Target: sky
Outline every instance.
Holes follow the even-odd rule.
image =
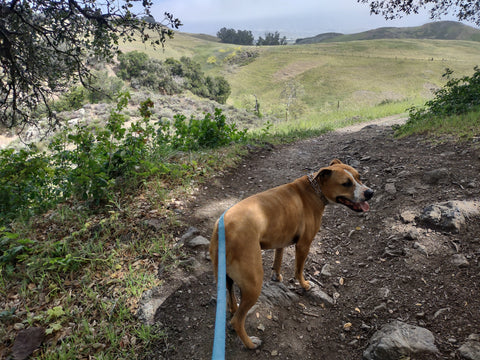
[[[251,30],[256,38],[266,32],[279,31],[281,35],[293,39],[301,37],[313,36],[324,32],[337,32],[347,34],[388,26],[398,27],[419,26],[432,21],[426,11],[418,15],[408,15],[400,19],[387,21],[380,15],[370,15],[369,4],[359,3],[355,0],[155,0],[151,11],[157,21],[161,21],[165,11],[171,13],[185,24],[179,30],[183,32],[200,33],[216,35],[217,31],[223,27],[239,30]],[[440,20],[455,20],[454,18],[446,16]]]

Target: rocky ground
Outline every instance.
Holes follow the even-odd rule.
[[[273,251],[264,251],[265,290],[245,323],[247,332],[262,339],[263,345],[255,351],[245,350],[233,331],[227,331],[226,359],[359,359],[365,358],[380,359],[384,338],[377,330],[398,326],[407,328],[389,329],[410,341],[410,359],[479,359],[480,309],[480,224],[476,200],[480,200],[480,139],[459,143],[447,138],[434,140],[419,136],[396,139],[390,126],[371,125],[357,131],[337,132],[289,145],[253,148],[242,164],[205,184],[183,214],[183,220],[198,230],[198,234],[208,239],[215,221],[224,210],[246,196],[290,181],[327,165],[335,157],[359,169],[365,183],[375,190],[370,212],[359,215],[340,205],[332,205],[326,208],[322,228],[314,240],[306,266],[306,277],[315,285],[316,295],[302,293],[293,279],[294,247],[285,252],[283,265],[284,287],[269,283]],[[150,309],[151,318],[169,338],[157,345],[157,359],[210,359],[214,329],[216,290],[208,256],[201,244],[196,249],[188,248],[192,256],[187,274],[171,274],[162,288],[156,289],[156,306]],[[409,352],[398,348],[383,359],[393,359]]]

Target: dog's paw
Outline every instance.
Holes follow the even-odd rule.
[[[309,282],[310,281],[305,281],[305,283],[301,285],[304,291],[307,292],[314,288],[314,285]]]
[[[274,271],[272,274],[271,280],[277,282],[282,282],[283,280],[283,276],[280,274],[276,274]]]
[[[262,342],[259,338],[254,336],[251,336],[249,337],[252,342],[254,346],[250,349],[255,349],[259,347],[262,343]]]

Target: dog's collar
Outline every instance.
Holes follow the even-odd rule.
[[[312,173],[307,175],[309,182],[315,192],[320,198],[324,204],[325,205],[326,205],[330,202],[328,200],[322,192],[320,186],[317,181],[314,173]]]

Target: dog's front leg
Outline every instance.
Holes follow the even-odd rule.
[[[295,277],[299,282],[302,287],[307,291],[311,289],[311,286],[309,282],[305,280],[304,275],[304,264],[308,255],[310,247],[310,244],[306,245],[300,242],[296,244],[296,256],[295,258],[296,262],[295,273]]]
[[[272,280],[280,282],[284,279],[283,278],[280,272],[282,261],[284,248],[280,248],[275,250],[275,254],[274,259],[272,270]]]

